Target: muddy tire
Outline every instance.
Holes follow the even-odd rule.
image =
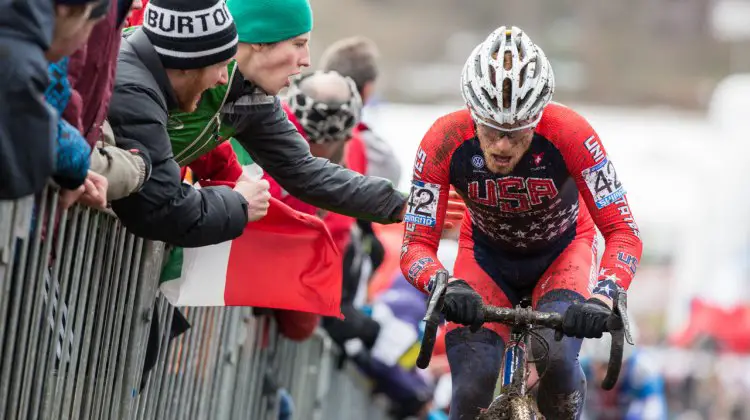
[[[510,415],[509,420],[537,420],[536,411],[531,403],[530,399],[523,397],[518,397],[510,399],[509,407]]]

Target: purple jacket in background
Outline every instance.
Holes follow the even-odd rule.
[[[374,392],[384,394],[402,410],[406,412],[416,412],[428,401],[432,398],[433,389],[417,371],[416,368],[407,371],[399,365],[390,367],[371,357],[356,360],[358,366],[374,383]],[[376,302],[387,305],[398,319],[408,323],[418,330],[426,308],[427,296],[412,286],[399,271],[390,287],[376,298]]]
[[[409,283],[399,271],[391,286],[379,295],[375,301],[385,304],[390,308],[396,317],[403,321],[407,322],[417,329],[425,313],[427,300],[428,296]]]
[[[122,18],[118,14],[118,0],[112,0],[112,4],[107,16],[95,26],[86,45],[71,56],[68,70],[72,93],[71,99],[63,115],[64,119],[79,129],[91,147],[100,139],[102,123],[106,119],[112,94],[118,54],[121,41]]]

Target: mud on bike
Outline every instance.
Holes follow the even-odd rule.
[[[504,308],[486,305],[483,309],[485,323],[502,323],[511,326],[510,338],[505,347],[500,373],[501,381],[500,393],[493,401],[488,408],[480,413],[476,420],[537,420],[543,418],[537,411],[535,402],[528,393],[527,382],[529,374],[527,352],[532,338],[539,340],[548,351],[542,355],[535,355],[536,359],[545,359],[549,349],[547,342],[535,330],[541,328],[549,328],[555,330],[555,339],[559,341],[563,338],[562,328],[563,316],[557,313],[538,312],[531,309],[531,300],[525,297],[516,308]],[[615,298],[613,316],[607,323],[609,332],[612,336],[609,361],[606,375],[601,385],[604,390],[611,390],[617,381],[621,368],[625,338],[632,345],[633,341],[629,331],[626,307],[626,294],[621,291]],[[443,311],[444,297],[450,273],[441,269],[435,276],[434,285],[430,294],[425,318],[425,329],[417,362],[419,368],[424,369],[428,366],[433,352],[438,328]]]

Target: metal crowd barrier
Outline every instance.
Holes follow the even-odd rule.
[[[253,315],[252,308],[179,308],[191,327],[175,338],[172,330],[176,310],[157,292],[165,245],[133,236],[111,215],[77,206],[67,211],[59,211],[56,191],[49,187],[39,197],[0,203],[0,418],[9,420],[92,419],[155,419],[278,420],[285,400],[293,401],[293,420],[324,419],[385,419],[384,409],[370,398],[366,381],[349,371],[336,369],[337,351],[322,330],[304,342],[292,342],[279,334],[271,317]]]

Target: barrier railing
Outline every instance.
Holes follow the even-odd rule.
[[[370,399],[366,382],[346,370],[336,370],[337,351],[322,330],[301,344],[281,337],[271,316],[254,316],[251,308],[181,308],[178,314],[158,292],[158,281],[164,254],[164,244],[134,237],[111,215],[77,206],[67,211],[59,211],[56,192],[49,188],[35,198],[0,203],[0,419],[218,419],[279,420],[289,401],[293,401],[293,419],[384,419],[383,410]],[[179,325],[183,314],[190,328],[175,337],[174,327]]]

